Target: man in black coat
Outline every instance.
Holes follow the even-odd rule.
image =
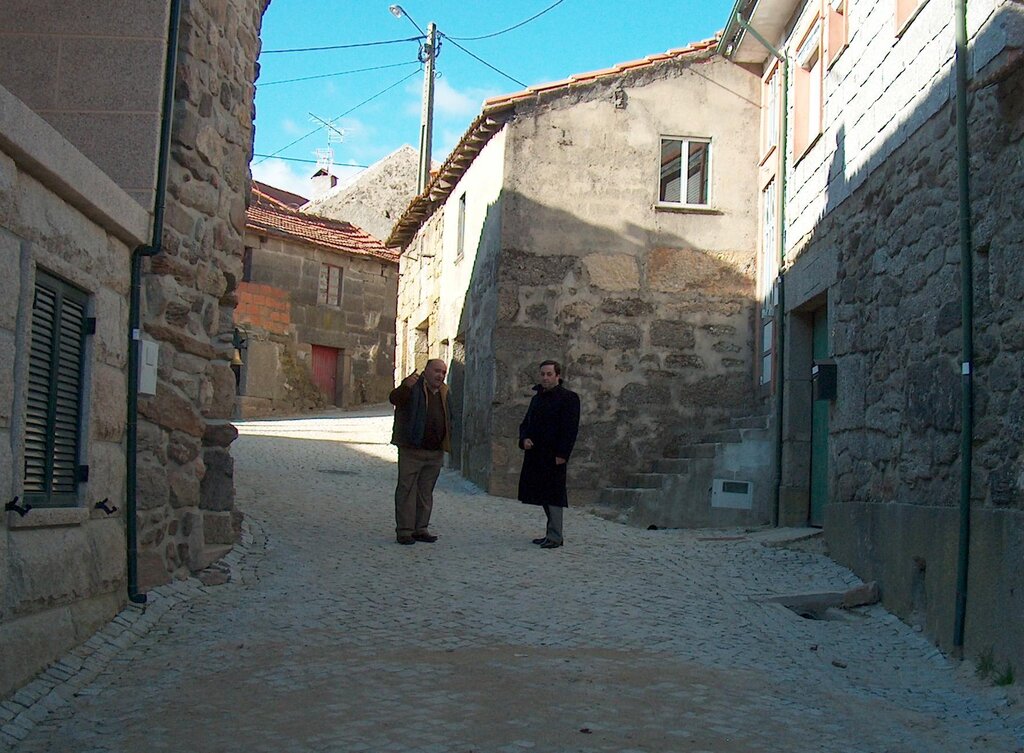
[[[519,447],[525,451],[519,483],[518,499],[524,503],[543,506],[547,521],[546,535],[532,541],[547,550],[563,546],[562,522],[564,509],[567,505],[566,474],[567,466],[578,432],[580,413],[580,403],[578,395],[562,386],[560,363],[547,359],[540,364],[540,383],[533,388],[537,393],[532,399],[519,431]]]

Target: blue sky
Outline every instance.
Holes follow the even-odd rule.
[[[263,20],[261,70],[257,83],[255,152],[272,158],[254,157],[253,177],[304,195],[315,165],[293,160],[316,160],[316,149],[333,148],[336,173],[344,179],[361,171],[341,164],[369,165],[404,144],[418,145],[423,75],[417,59],[418,41],[372,44],[407,39],[420,35],[408,18],[396,18],[387,10],[391,0],[272,0]],[[445,36],[437,58],[433,158],[442,161],[477,114],[484,99],[533,85],[631,60],[708,38],[723,27],[734,0],[563,0],[555,6],[556,0],[405,0],[399,4],[423,30],[431,20]],[[333,123],[343,134],[340,142],[328,143],[327,130],[316,118]],[[367,45],[342,49],[288,53],[272,51],[343,45]],[[546,13],[518,28],[487,39],[466,39],[501,32],[553,6]]]

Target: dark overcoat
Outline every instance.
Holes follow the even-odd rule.
[[[554,458],[559,457],[568,461],[577,438],[580,414],[580,402],[577,394],[563,387],[560,380],[559,385],[546,391],[540,385],[534,386],[535,393],[519,429],[519,447],[524,450],[523,443],[528,437],[533,443],[533,448],[525,451],[518,489],[518,499],[524,503],[567,507],[566,474],[568,463],[557,465]]]

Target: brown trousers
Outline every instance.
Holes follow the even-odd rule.
[[[398,447],[398,477],[395,496],[396,536],[403,536],[427,532],[433,505],[433,490],[442,467],[444,454],[443,450],[427,450]]]

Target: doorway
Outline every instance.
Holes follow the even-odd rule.
[[[335,405],[337,401],[337,372],[339,349],[313,344],[312,349],[312,378],[313,382],[325,396],[329,405]]]
[[[809,525],[819,527],[823,526],[825,509],[829,496],[829,418],[830,404],[828,400],[812,400],[810,476],[810,496]],[[830,358],[830,350],[827,305],[813,311],[812,348],[812,358],[815,363]]]

